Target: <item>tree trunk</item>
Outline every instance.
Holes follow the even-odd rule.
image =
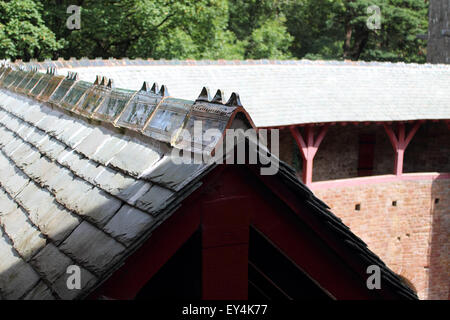
[[[352,26],[351,26],[349,21],[347,21],[345,25],[345,40],[343,50],[343,55],[344,59],[350,59],[351,57],[351,43],[353,31]]]

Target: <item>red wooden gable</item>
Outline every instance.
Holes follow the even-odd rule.
[[[389,285],[383,286],[381,290],[369,290],[366,285],[366,270],[367,264],[361,263],[361,257],[356,255],[342,244],[342,239],[330,233],[320,216],[308,206],[308,198],[297,193],[277,176],[260,176],[257,167],[221,165],[215,168],[203,181],[203,186],[185,200],[180,208],[154,232],[152,236],[132,255],[128,258],[123,266],[118,270],[92,294],[90,298],[106,297],[112,299],[133,299],[178,250],[196,231],[201,230],[201,298],[206,299],[247,299],[249,290],[249,231],[254,230],[272,244],[274,248],[309,278],[331,299],[362,299],[403,298]]]

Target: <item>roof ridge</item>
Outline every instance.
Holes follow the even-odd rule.
[[[206,66],[215,65],[219,66],[262,65],[312,65],[335,66],[361,66],[384,67],[419,68],[446,69],[450,69],[450,65],[442,64],[434,64],[426,63],[422,64],[416,63],[373,61],[332,60],[318,60],[300,59],[296,60],[258,59],[233,60],[231,59],[206,60],[184,59],[180,60],[176,59],[151,59],[137,58],[133,59],[125,58],[120,59],[112,58],[105,59],[101,58],[92,59],[84,58],[79,59],[75,58],[71,58],[67,60],[61,58],[57,60],[52,60],[48,59],[43,61],[32,60],[25,62],[19,59],[14,61],[13,64],[22,66],[37,65],[45,68],[49,66],[67,68],[76,68],[94,66],[100,67],[121,66],[140,66],[144,65],[155,66],[163,65],[168,66]]]
[[[42,103],[46,103],[70,113],[70,115],[77,115],[89,120],[96,120],[122,130],[129,130],[145,137],[149,137],[162,142],[168,143],[173,147],[184,149],[199,150],[194,146],[195,135],[193,121],[200,121],[204,129],[220,129],[222,135],[216,137],[218,143],[222,140],[226,129],[230,127],[236,113],[243,113],[252,126],[253,122],[243,107],[237,93],[233,92],[228,101],[222,101],[223,95],[220,88],[213,99],[202,94],[210,89],[204,87],[198,99],[194,101],[175,98],[169,95],[168,88],[164,85],[159,86],[156,82],[151,86],[145,81],[139,90],[131,90],[114,87],[112,79],[103,76],[97,76],[94,83],[78,80],[77,72],[68,72],[67,77],[56,75],[56,67],[48,67],[45,74],[37,71],[34,67],[25,72],[23,67],[17,68],[3,65],[0,69],[0,88],[27,96]],[[190,135],[184,135],[182,130],[187,130]]]

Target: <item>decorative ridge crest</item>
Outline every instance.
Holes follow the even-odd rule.
[[[17,93],[25,94],[43,103],[47,103],[86,118],[94,118],[105,123],[111,123],[114,127],[124,128],[144,134],[144,130],[151,119],[155,119],[153,128],[162,132],[169,122],[180,129],[184,128],[190,120],[198,119],[202,121],[213,120],[207,125],[217,125],[222,132],[234,118],[234,114],[243,110],[236,107],[242,107],[238,94],[233,92],[228,101],[224,104],[224,92],[219,89],[211,100],[208,87],[203,87],[198,99],[194,101],[171,99],[166,85],[159,86],[155,81],[151,86],[149,82],[145,81],[140,89],[136,91],[119,89],[115,91],[105,90],[114,88],[113,79],[98,75],[93,83],[84,82],[78,82],[79,76],[77,72],[69,71],[65,77],[59,77],[60,81],[53,78],[56,73],[56,67],[48,67],[45,74],[38,72],[38,67],[34,66],[26,73],[31,74],[38,73],[41,77],[49,74],[49,78],[42,82],[39,92],[47,92],[44,99],[28,93],[19,91]],[[147,92],[154,96],[140,99],[135,96],[141,92]],[[161,119],[154,116],[159,112],[167,112],[163,110],[170,110]],[[123,113],[127,115],[122,124],[118,120]],[[86,104],[90,106],[81,110],[78,106]],[[154,139],[169,142],[155,135]],[[153,108],[147,109],[147,105],[155,104]],[[16,65],[12,70],[21,70]],[[166,104],[163,109],[161,104],[163,100]],[[62,80],[73,80],[71,84]],[[4,80],[4,71],[1,76],[1,80]],[[14,88],[5,87],[9,90],[14,90]],[[36,83],[33,88],[37,88]]]
[[[208,87],[203,87],[198,97],[195,102],[204,102],[214,104],[222,105],[230,107],[243,107],[238,94],[234,92],[231,95],[229,99],[225,104],[223,100],[224,98],[224,94],[223,90],[219,89],[218,89],[216,93],[212,99],[210,97],[210,92]]]

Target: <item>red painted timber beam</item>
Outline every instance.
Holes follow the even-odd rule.
[[[384,124],[384,127],[387,134],[393,147],[395,153],[394,174],[398,176],[402,175],[403,171],[404,152],[415,134],[421,125],[421,121],[415,123],[413,127],[410,131],[406,137],[405,123],[398,123],[398,134],[396,135],[391,125]]]
[[[302,178],[303,182],[307,185],[311,185],[312,181],[313,171],[313,161],[316,154],[321,143],[324,138],[329,127],[329,124],[325,124],[325,125],[321,127],[320,131],[316,139],[314,139],[314,131],[312,126],[308,125],[306,128],[306,143],[302,136],[302,135],[297,127],[290,127],[290,131],[296,142],[301,152],[303,159],[303,163]]]
[[[248,299],[248,255],[250,214],[249,203],[249,198],[238,196],[220,198],[216,201],[204,202],[202,207],[202,299],[207,300],[228,300],[233,299],[244,300]]]

